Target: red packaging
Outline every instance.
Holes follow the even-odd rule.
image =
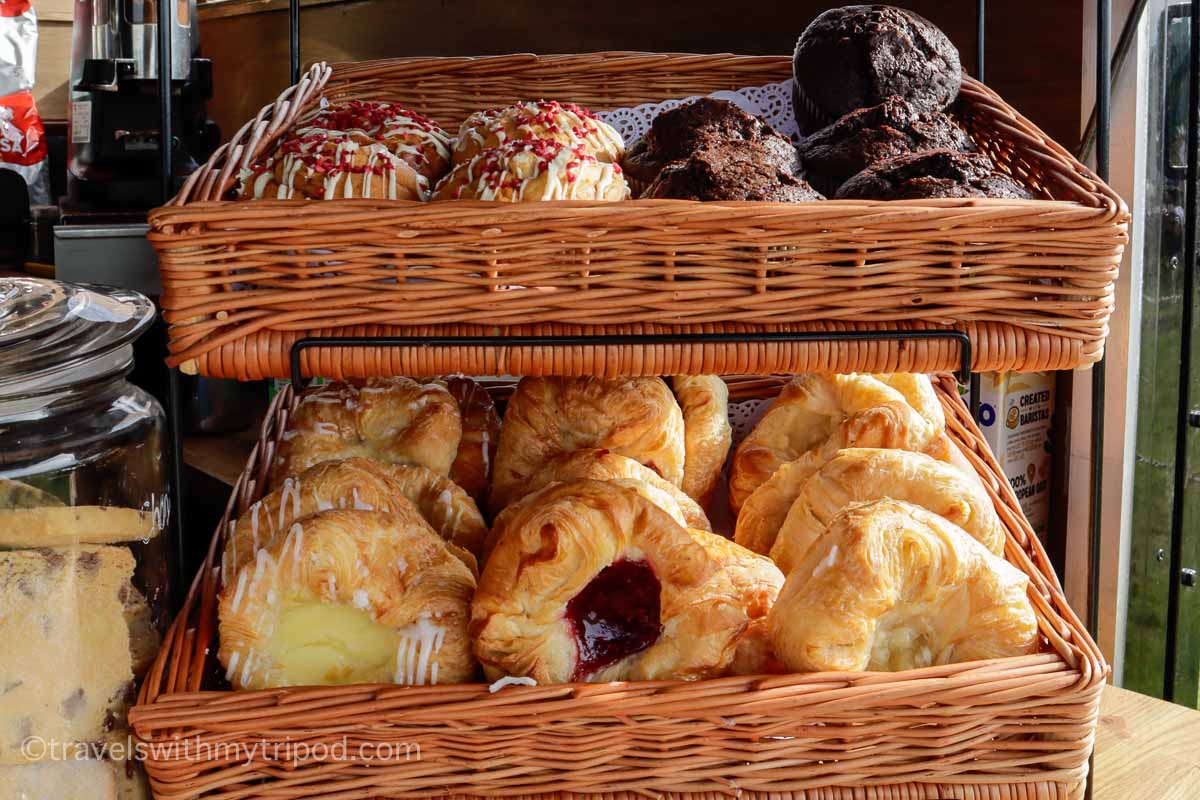
[[[47,150],[42,123],[35,107],[32,92],[23,91],[0,98],[0,168],[16,171],[24,177],[29,187],[31,204],[40,205],[50,204],[47,162]]]

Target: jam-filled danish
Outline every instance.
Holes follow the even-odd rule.
[[[472,606],[471,632],[477,655],[488,677],[529,676],[542,683],[672,679],[693,680],[727,674],[747,637],[760,637],[766,616],[784,580],[771,561],[705,531],[691,532],[631,488],[612,482],[582,480],[551,485],[506,509],[497,520],[497,545],[485,567]]]

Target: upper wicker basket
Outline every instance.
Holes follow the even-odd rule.
[[[320,100],[381,99],[409,105],[453,130],[471,111],[537,97],[569,100],[602,110],[770,83],[790,76],[788,57],[619,53],[581,55],[406,59],[314,66],[198,169],[168,206],[152,211],[150,239],[159,254],[171,363],[202,374],[245,379],[288,376],[288,351],[295,340],[311,335],[496,336],[495,345],[330,351],[304,361],[306,373],[333,377],[461,371],[472,374],[638,374],[833,371],[936,371],[957,367],[959,350],[953,341],[756,344],[739,343],[517,348],[503,346],[506,335],[925,329],[956,328],[970,335],[976,371],[1069,369],[1096,362],[1103,352],[1117,269],[1127,237],[1128,208],[1108,186],[981,83],[966,78],[955,113],[995,163],[1041,200],[826,201],[794,204],[647,200],[607,203],[561,201],[514,205],[465,201],[430,203],[366,200],[233,202],[226,199],[239,173]]]

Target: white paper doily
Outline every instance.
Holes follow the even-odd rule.
[[[746,112],[763,118],[776,130],[796,141],[799,134],[792,107],[792,79],[781,82],[740,89],[736,91],[722,91],[713,93],[708,96],[727,100],[737,105]],[[681,99],[675,99],[597,113],[598,117],[614,127],[623,137],[627,146],[639,139],[649,128],[653,119],[661,113],[697,99],[699,95]]]

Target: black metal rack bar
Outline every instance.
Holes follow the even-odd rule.
[[[1184,267],[1182,278],[1182,307],[1181,354],[1179,374],[1170,541],[1170,567],[1168,573],[1168,606],[1166,648],[1164,672],[1164,699],[1174,701],[1176,694],[1176,682],[1183,560],[1185,506],[1189,439],[1195,430],[1190,411],[1191,363],[1191,343],[1194,320],[1195,274],[1200,265],[1197,255],[1198,181],[1200,177],[1200,56],[1200,0],[1191,0],[1190,9],[1189,65],[1189,112],[1188,121],[1185,198]]]
[[[986,0],[976,0],[976,78],[981,82],[985,82],[986,21]],[[979,421],[977,415],[981,391],[981,381],[978,373],[972,373],[968,382],[972,416],[975,422]]]
[[[611,346],[689,344],[742,344],[765,343],[879,341],[923,341],[941,339],[956,340],[960,345],[959,383],[966,384],[971,375],[971,342],[966,332],[955,330],[921,330],[913,331],[778,332],[647,334],[585,336],[522,336],[506,337],[486,336],[464,337],[445,336],[367,337],[307,337],[294,342],[290,352],[290,366],[293,385],[303,385],[302,352],[312,348],[385,347],[411,347],[424,348],[442,346],[482,347]]]
[[[183,424],[181,380],[178,369],[170,368],[167,372],[167,421],[171,446],[168,463],[170,484],[173,489],[169,496],[173,502],[168,517],[174,544],[175,556],[170,585],[171,601],[175,606],[181,602],[188,583],[183,561],[184,537],[182,428]],[[157,77],[160,111],[159,147],[160,165],[160,192],[163,205],[174,195],[173,176],[173,159],[174,145],[172,100],[172,28],[176,23],[176,12],[173,7],[165,5],[159,9],[157,31]]]

